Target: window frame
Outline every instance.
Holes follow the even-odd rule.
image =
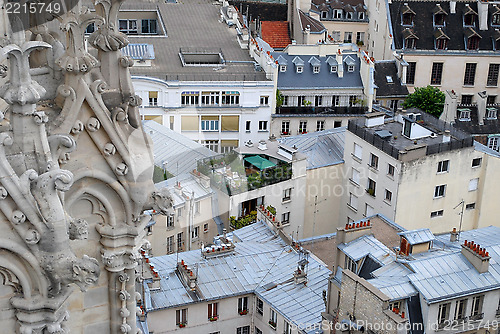
[[[463,84],[465,86],[474,86],[477,67],[477,63],[466,63],[464,75],[464,79]]]
[[[486,85],[490,87],[497,87],[498,85],[498,81],[500,70],[500,64],[496,63],[490,63],[488,68],[487,83]]]
[[[444,173],[449,172],[449,168],[450,160],[443,160],[438,162],[437,173]]]
[[[441,198],[446,196],[446,191],[447,185],[445,184],[441,184],[443,185],[439,185],[435,186],[434,195],[434,199]]]
[[[263,132],[267,132],[268,130],[268,121],[264,120],[260,120],[259,123],[259,131]]]
[[[184,309],[177,309],[176,312],[176,326],[181,327],[181,322],[184,326],[183,327],[187,326],[188,319],[187,316],[188,309],[186,308],[182,308]]]
[[[430,85],[441,85],[443,72],[444,63],[440,62],[434,62],[432,66],[430,83],[432,84]]]

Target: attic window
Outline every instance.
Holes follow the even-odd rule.
[[[317,74],[318,73],[320,72],[320,66],[313,66],[313,73]]]
[[[470,37],[467,40],[467,49],[470,50],[478,50],[479,48],[480,37],[475,35]]]
[[[386,76],[387,83],[393,83],[393,81],[392,76]]]
[[[342,17],[342,10],[340,9],[335,9],[334,14],[334,18],[337,19],[341,19]]]
[[[337,69],[338,70],[336,65],[334,65],[330,67],[330,72],[333,73],[337,73]]]
[[[470,121],[470,109],[466,108],[464,109],[459,109],[460,113],[459,118],[461,121]]]
[[[495,108],[487,108],[487,119],[496,119],[497,117],[497,109]]]
[[[417,39],[413,37],[408,37],[410,38],[405,39],[405,45],[404,45],[406,49],[415,49],[416,47],[416,45]]]
[[[328,14],[328,12],[326,11],[322,11],[321,13],[321,17],[322,19],[326,19]]]
[[[346,15],[346,19],[352,20],[353,18],[353,13],[351,12],[347,12]]]
[[[447,39],[445,38],[440,38],[436,39],[436,49],[441,50],[445,50],[447,47]]]
[[[348,72],[354,72],[355,68],[355,66],[353,65],[348,65]]]
[[[179,55],[182,62],[183,66],[208,66],[221,65],[225,63],[224,56],[223,58],[222,50],[218,49],[212,49],[184,48],[180,48]]]
[[[443,26],[445,25],[445,21],[446,15],[443,13],[438,13],[434,15],[434,26]]]
[[[364,20],[365,18],[365,13],[363,12],[359,12],[358,15],[358,19],[360,20]]]
[[[296,66],[296,73],[302,73],[303,71],[303,66]]]
[[[413,21],[415,14],[411,13],[406,13],[402,15],[402,25],[405,26],[413,26]]]
[[[496,13],[492,15],[492,23],[490,24],[495,25],[500,25],[500,13]]]
[[[286,72],[286,70],[287,66],[285,65],[280,65],[280,72]]]

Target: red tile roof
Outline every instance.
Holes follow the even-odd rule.
[[[291,43],[288,27],[288,21],[261,21],[261,35],[262,39],[268,43],[272,48],[279,49],[283,49]]]

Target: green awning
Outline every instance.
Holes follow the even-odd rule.
[[[276,166],[274,163],[260,156],[250,156],[243,159],[259,169],[262,170]]]

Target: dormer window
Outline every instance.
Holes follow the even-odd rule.
[[[299,57],[297,56],[291,61],[295,64],[296,68],[296,73],[302,73],[303,71],[304,61]]]
[[[493,45],[495,50],[499,51],[500,49],[500,31],[497,29],[496,28],[492,38],[493,40]]]
[[[460,113],[459,118],[461,121],[470,121],[470,109],[466,108],[462,109],[459,109]]]
[[[303,66],[296,66],[296,73],[302,73],[303,71]]]
[[[330,72],[333,73],[337,73],[338,70],[337,65],[332,65],[334,66],[330,66]]]
[[[402,25],[407,26],[413,26],[413,20],[415,15],[412,13],[405,13],[407,14],[403,14],[402,21]]]
[[[348,65],[348,72],[354,72],[355,66],[353,65]]]
[[[350,72],[354,72],[355,68],[355,62],[353,58],[349,56],[348,56],[344,58],[344,62],[346,63],[347,67],[347,71]]]
[[[359,12],[358,15],[358,19],[360,20],[364,20],[365,18],[365,13],[363,12]]]
[[[474,26],[475,24],[475,18],[478,14],[468,5],[470,4],[466,4],[466,5],[463,18],[463,22],[464,26]]]
[[[478,50],[479,48],[480,36],[476,35],[473,35],[467,38],[467,49],[470,50]]]
[[[313,69],[313,73],[317,74],[318,73],[320,72],[321,61],[317,58],[314,56],[312,56],[308,61],[311,65]]]
[[[408,37],[410,38],[405,39],[404,48],[407,49],[416,49],[416,45],[417,39],[412,37]]]
[[[318,73],[320,72],[320,66],[313,66],[313,73],[317,74]]]
[[[436,39],[435,42],[435,48],[438,50],[445,50],[447,47],[447,43],[449,39],[449,37],[445,34],[444,33],[441,28],[437,28],[439,29],[434,33]]]
[[[496,13],[492,15],[492,25],[500,25],[500,12],[498,13]]]
[[[346,19],[351,20],[353,19],[353,13],[351,12],[346,12]]]
[[[328,15],[328,12],[326,11],[322,11],[321,14],[321,18],[323,19],[327,19]]]
[[[337,19],[341,19],[342,17],[342,10],[340,9],[335,9],[334,14],[334,18]]]
[[[434,25],[437,26],[443,26],[445,25],[445,21],[446,15],[442,13],[439,13],[434,15]]]
[[[326,60],[327,63],[330,67],[330,73],[337,73],[338,71],[338,64],[335,57],[329,56]]]
[[[286,72],[286,70],[287,66],[285,65],[280,65],[280,72]]]
[[[487,108],[487,119],[496,119],[497,117],[497,109],[495,108],[489,107],[491,108]]]

